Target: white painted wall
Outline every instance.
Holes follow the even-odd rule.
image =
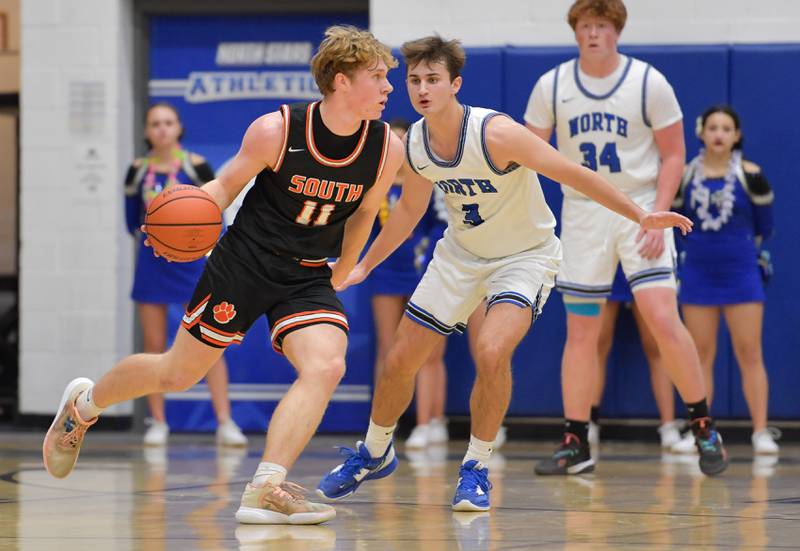
[[[21,25],[22,34],[21,141],[20,412],[24,414],[53,414],[67,381],[77,376],[99,377],[131,349],[132,313],[129,295],[131,272],[131,239],[124,233],[122,179],[133,152],[133,61],[132,12],[129,0],[26,0],[22,2]],[[130,402],[114,409],[110,413],[130,413]]]
[[[572,31],[566,22],[566,15],[573,0],[402,0],[370,0],[370,29],[382,40],[393,46],[398,46],[404,41],[437,32],[448,38],[458,38],[467,46],[514,45],[565,45],[574,43]],[[626,2],[628,20],[620,42],[629,44],[800,42],[800,1],[794,0],[650,0],[630,0]]]

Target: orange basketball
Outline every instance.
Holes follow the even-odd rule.
[[[145,219],[147,236],[151,246],[161,256],[174,262],[188,262],[199,259],[215,246],[222,228],[222,213],[213,198],[204,191],[194,185],[178,185],[169,187],[160,193],[150,204]]]

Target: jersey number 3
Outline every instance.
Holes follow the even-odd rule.
[[[464,219],[464,223],[474,226],[478,226],[484,222],[479,213],[478,210],[479,205],[477,203],[473,204],[462,204],[462,209],[465,213]]]
[[[608,142],[602,149],[598,159],[597,152],[597,148],[595,144],[591,142],[584,142],[580,144],[579,148],[583,155],[584,159],[582,165],[594,171],[597,171],[598,165],[598,160],[600,165],[607,166],[610,173],[616,173],[621,171],[621,166],[617,151],[615,142]]]
[[[304,203],[302,210],[296,218],[296,223],[308,226],[309,225],[320,226],[328,224],[329,219],[335,208],[336,204],[324,204],[319,208],[319,212],[312,224],[312,219],[317,210],[318,202],[306,200]]]

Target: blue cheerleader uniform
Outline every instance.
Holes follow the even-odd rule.
[[[143,233],[138,239],[138,251],[131,297],[136,302],[160,304],[185,304],[190,300],[194,289],[204,269],[205,257],[192,262],[181,263],[167,262],[164,258],[155,256],[151,248],[143,245],[145,237]],[[155,185],[152,189],[146,189],[144,183],[146,170],[132,165],[127,172],[125,190],[125,207],[127,230],[134,236],[142,223],[149,204],[164,187],[169,175],[165,173],[154,173]],[[212,169],[205,163],[193,166],[186,159],[174,178],[181,184],[200,185],[214,178]]]
[[[772,211],[773,193],[767,181],[761,173],[745,173],[740,164],[735,171],[736,179],[731,179],[732,185],[725,189],[726,178],[704,178],[699,185],[695,183],[691,164],[687,170],[674,205],[675,209],[694,221],[694,230],[682,239],[683,250],[679,264],[679,301],[684,304],[714,306],[765,301],[764,283],[758,262],[760,241],[769,237],[773,228],[773,216]]]
[[[435,243],[441,236],[443,226],[436,223],[432,200],[432,206],[417,225],[409,238],[405,241],[385,260],[372,270],[369,278],[373,295],[392,295],[410,297],[413,293],[427,264],[426,260]],[[370,239],[370,243],[376,238],[402,193],[402,185],[393,183],[382,203]]]

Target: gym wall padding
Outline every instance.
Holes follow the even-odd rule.
[[[764,335],[765,360],[770,379],[770,417],[800,419],[800,406],[793,395],[800,384],[800,310],[795,303],[800,257],[795,253],[800,237],[800,218],[792,212],[800,202],[796,163],[792,158],[800,148],[796,121],[800,119],[800,76],[793,69],[800,66],[800,45],[773,45],[623,46],[622,51],[651,63],[671,81],[684,113],[687,156],[695,155],[700,144],[694,134],[694,120],[710,104],[731,102],[743,119],[746,156],[761,165],[775,190],[776,235],[766,246],[772,253],[776,273],[768,289]],[[500,48],[468,48],[460,99],[464,103],[502,110],[521,122],[532,86],[550,68],[577,55],[575,47],[504,47]],[[559,293],[553,292],[541,315],[513,358],[514,390],[509,415],[561,417],[560,363],[565,335],[565,314]],[[173,79],[185,79],[191,71],[214,71],[213,52],[218,40],[261,40],[266,23],[285,33],[287,25],[244,18],[227,20],[226,37],[213,34],[214,21],[207,18],[164,18],[154,26],[151,38],[151,76],[168,91]],[[269,349],[266,323],[261,319],[247,336],[243,345],[226,353],[230,367],[234,416],[247,430],[263,429],[277,401],[295,376],[289,364]],[[366,427],[373,374],[374,342],[368,282],[343,294],[351,325],[348,369],[342,392],[326,413],[321,431],[360,431]],[[183,101],[182,91],[175,97],[161,96],[151,80],[152,99],[171,100],[179,106],[188,129],[186,146],[208,157],[216,167],[233,155],[248,121],[291,98],[260,101],[255,99],[233,103]],[[602,415],[609,417],[657,417],[647,368],[630,311],[622,309],[610,360]],[[721,332],[715,374],[714,414],[723,418],[746,418],[748,414],[741,390],[741,380],[728,335]],[[467,414],[474,371],[465,337],[453,336],[448,343],[448,414]],[[211,430],[214,425],[210,405],[197,393],[192,401],[175,399],[168,402],[168,411],[175,430]],[[394,88],[384,118],[401,116],[412,121],[417,119],[406,94],[405,67],[389,72]],[[553,212],[560,216],[561,193],[558,185],[543,178],[541,184]],[[191,27],[196,23],[195,31],[176,33],[175,26]],[[277,40],[299,40],[298,35],[285,34]],[[324,22],[319,20],[312,34],[320,34]]]

